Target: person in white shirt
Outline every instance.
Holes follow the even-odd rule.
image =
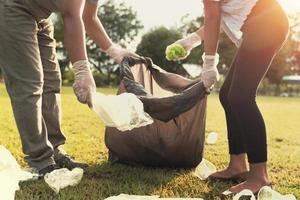
[[[204,41],[203,70],[200,76],[205,86],[209,90],[218,80],[219,74],[217,68],[219,57],[217,53],[220,29],[222,29],[237,46],[238,50],[219,94],[221,103],[225,111],[228,133],[230,161],[228,166],[225,170],[219,171],[211,175],[209,179],[216,180],[237,180],[242,178],[243,182],[231,188],[223,193],[225,195],[231,195],[239,192],[244,189],[248,189],[255,193],[262,187],[271,184],[267,171],[267,151],[266,130],[263,118],[256,103],[256,94],[259,83],[263,79],[271,64],[274,57],[285,43],[289,30],[289,24],[287,16],[276,0],[203,0],[204,4],[204,26],[197,31],[182,39],[175,42],[180,44],[189,52],[203,40]],[[248,171],[246,160],[246,155],[249,163],[249,169]]]

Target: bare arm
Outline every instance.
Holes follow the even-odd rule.
[[[85,0],[61,0],[60,8],[62,15],[64,23],[64,43],[69,55],[69,57],[72,63],[73,63],[80,60],[87,60],[87,54],[85,46],[85,32],[82,17],[83,10],[85,2]]]
[[[215,55],[217,51],[219,39],[220,30],[221,18],[221,6],[219,1],[205,0],[204,1],[204,10],[205,14],[204,23],[204,46],[205,54],[208,55]]]
[[[201,38],[203,41],[204,39],[204,26],[201,26],[196,32]]]
[[[98,7],[98,6],[87,1],[86,2],[86,3],[83,14],[83,18],[85,27],[87,33],[90,37],[101,49],[105,51],[106,50],[112,45],[112,42],[106,32],[102,24],[97,15]]]

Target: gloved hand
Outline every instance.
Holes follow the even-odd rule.
[[[219,79],[219,74],[217,68],[217,66],[219,62],[219,56],[218,54],[214,55],[207,55],[203,54],[202,56],[203,62],[203,68],[200,77],[203,82],[203,83],[207,90],[210,90]]]
[[[199,34],[198,34],[195,32],[191,34],[182,39],[178,40],[172,44],[167,47],[167,49],[174,45],[174,44],[178,44],[182,46],[186,51],[187,53],[183,56],[172,60],[174,60],[179,61],[177,60],[182,60],[188,57],[192,49],[200,45],[201,45],[202,39]]]
[[[112,44],[105,52],[106,54],[112,58],[119,64],[121,63],[124,57],[130,56],[139,57],[138,55],[130,51],[119,46],[115,44]]]
[[[90,63],[86,60],[82,60],[75,62],[73,65],[73,69],[75,76],[75,80],[73,85],[73,89],[75,94],[77,97],[78,101],[84,104],[88,104],[89,107],[92,107],[92,93],[97,91],[96,90],[96,86],[90,68]]]

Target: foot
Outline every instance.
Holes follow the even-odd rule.
[[[236,177],[237,178],[239,177],[245,179],[245,181],[247,177],[246,177],[248,172],[247,168],[237,168],[229,167],[224,170],[219,171],[214,173],[210,175],[210,178],[214,179],[224,179],[224,180],[228,179],[228,180]]]
[[[56,160],[55,161],[57,165],[61,168],[66,168],[70,170],[74,169],[75,168],[80,168],[84,169],[88,167],[88,164],[76,161],[73,159],[68,155],[65,155],[60,158]]]
[[[251,180],[247,180],[237,185],[230,188],[229,191],[230,191],[235,194],[239,193],[240,192],[245,189],[247,189],[251,191],[255,194],[257,194],[262,187],[266,186],[270,186],[270,182],[267,180],[253,180],[249,179]]]
[[[50,173],[55,170],[59,169],[59,167],[57,165],[53,164],[51,165],[50,165],[38,171],[39,177],[43,177],[48,173]]]

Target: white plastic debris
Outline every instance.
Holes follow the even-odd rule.
[[[214,132],[212,132],[208,134],[207,138],[206,143],[211,145],[216,144],[216,143],[218,139],[218,133]]]
[[[207,179],[210,175],[216,172],[216,168],[214,164],[213,164],[207,160],[206,159],[202,159],[202,161],[196,168],[194,174],[202,180],[203,180]]]
[[[1,200],[14,200],[15,198],[15,192],[20,189],[19,188],[19,182],[33,179],[37,177],[37,174],[33,174],[22,170],[21,169],[17,162],[10,152],[4,147],[0,145],[0,188]]]
[[[261,188],[257,196],[257,200],[292,200],[296,200],[295,196],[291,194],[287,195],[283,195],[279,193],[274,190],[272,190],[269,186],[265,186]],[[256,199],[252,191],[248,190],[244,190],[234,196],[233,199],[234,200],[239,200],[241,197],[246,196],[250,196],[251,198],[251,200],[256,200]]]
[[[121,195],[109,197],[104,200],[202,200],[204,199],[198,198],[159,198],[159,196],[143,196],[135,195],[119,194]]]
[[[262,188],[261,188],[258,194],[258,200],[296,200],[296,198],[295,196],[291,194],[287,195],[283,195],[271,189],[270,187],[266,186]]]
[[[105,95],[101,93],[93,93],[92,98],[93,110],[95,111],[105,124],[106,126],[110,127],[114,127],[121,131],[125,131],[144,126],[148,125],[153,123],[153,119],[148,114],[144,112],[144,108],[142,103],[134,94],[128,93],[124,93],[116,96],[114,95]]]
[[[242,190],[240,193],[236,194],[233,198],[233,200],[238,200],[242,197],[245,196],[249,196],[250,198],[250,200],[256,200],[255,196],[254,195],[251,190],[245,189],[246,190]]]
[[[135,195],[119,194],[121,195],[109,197],[104,200],[159,200],[159,196],[143,196]]]
[[[79,184],[83,176],[83,169],[79,168],[76,168],[71,171],[65,168],[63,168],[61,169],[55,170],[50,173],[46,174],[44,177],[45,182],[49,185],[49,187],[55,191],[57,193],[59,193],[60,189],[67,188],[65,187],[71,186],[75,186]]]

